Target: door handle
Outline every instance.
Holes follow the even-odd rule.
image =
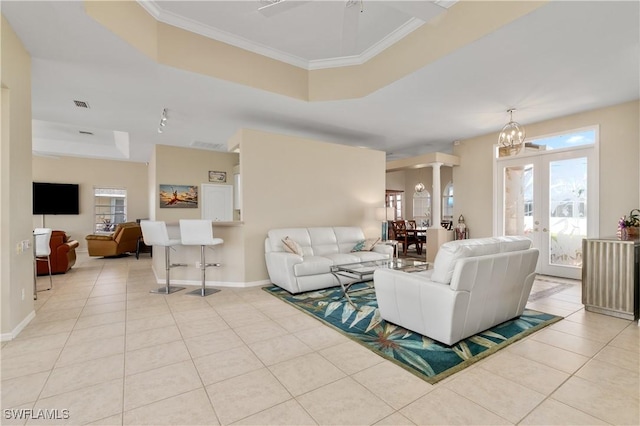
[[[543,228],[543,232],[547,232],[548,231],[547,228]]]
[[[541,223],[539,221],[535,221],[534,223],[535,225],[539,225]]]

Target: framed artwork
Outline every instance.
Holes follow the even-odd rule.
[[[209,182],[226,183],[226,172],[218,171],[209,171]]]
[[[159,184],[159,208],[198,208],[198,185],[179,185]]]

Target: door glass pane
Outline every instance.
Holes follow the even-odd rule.
[[[558,265],[578,267],[582,267],[582,239],[587,237],[587,214],[586,210],[587,192],[587,159],[583,157],[567,160],[553,161],[549,163],[549,204],[550,208],[549,217],[549,262],[553,265]]]
[[[533,177],[534,169],[532,164],[505,167],[504,172],[504,186],[503,190],[504,196],[504,235],[527,235],[533,233]]]

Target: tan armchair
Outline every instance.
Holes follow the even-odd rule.
[[[141,229],[139,224],[134,222],[125,222],[118,225],[113,233],[109,235],[87,235],[86,237],[89,256],[117,256],[129,252],[135,252],[137,247],[137,243],[142,234]]]

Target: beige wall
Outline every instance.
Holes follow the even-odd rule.
[[[405,191],[405,180],[406,176],[405,171],[397,171],[391,172],[386,173],[386,190],[390,190]]]
[[[157,193],[156,188],[158,187],[156,171],[156,153],[155,148],[152,152],[150,162],[149,160],[147,171],[147,181],[148,185],[147,190],[147,203],[148,212],[147,217],[151,220],[156,220],[156,209],[157,199],[156,201]]]
[[[287,227],[334,226],[361,226],[368,237],[380,236],[380,224],[375,218],[375,209],[384,205],[385,179],[385,152],[326,143],[297,137],[244,129],[242,133],[240,158],[243,183],[243,213],[247,267],[246,281],[256,281],[268,278],[264,258],[264,240],[269,229]]]
[[[161,145],[156,145],[149,166],[149,191],[151,219],[167,222],[170,236],[179,239],[179,228],[178,224],[180,219],[201,219],[201,204],[196,208],[159,208],[159,184],[194,185],[201,191],[201,184],[209,184],[208,171],[222,171],[227,173],[227,185],[233,185],[233,170],[239,163],[239,154]],[[243,226],[226,226],[216,225],[214,229],[214,236],[224,239],[224,244],[206,253],[206,262],[223,264],[221,268],[207,270],[207,282],[214,285],[231,285],[245,282],[245,261],[243,251]],[[172,269],[171,274],[171,283],[195,285],[200,282],[201,276],[200,270],[195,267],[195,262],[200,259],[199,247],[178,246],[171,254],[171,262],[176,263],[186,263],[187,267]],[[162,255],[153,257],[153,268],[160,281],[164,283],[165,271],[165,257]],[[165,250],[159,246],[156,250]]]
[[[599,223],[600,235],[615,235],[618,219],[632,209],[640,207],[640,168],[639,164],[640,152],[640,101],[634,101],[617,105],[532,124],[525,123],[528,138],[532,138],[595,125],[599,125],[600,159]],[[454,168],[453,176],[455,187],[454,217],[464,213],[466,223],[472,231],[474,237],[492,236],[493,210],[493,147],[497,139],[497,129],[494,133],[462,141],[459,145],[454,147],[454,153],[460,157],[460,166]]]
[[[416,184],[422,182],[433,197],[433,175],[431,167],[420,167],[422,168],[395,171],[386,173],[386,189],[400,190],[405,192],[406,196],[406,202],[403,207],[405,219],[413,219],[413,201],[412,199]],[[452,166],[442,166],[440,170],[441,190],[442,194],[446,186],[453,178]]]
[[[1,317],[0,332],[3,340],[12,338],[25,325],[34,312],[33,293],[33,252],[29,249],[19,253],[15,246],[22,241],[32,242],[31,208],[32,204],[31,163],[32,132],[31,127],[31,65],[30,56],[3,15],[0,26],[1,99],[0,160],[0,191],[2,202],[0,206],[0,257]]]
[[[241,152],[239,157],[242,183],[243,222],[228,226],[214,226],[214,234],[224,239],[225,243],[213,252],[207,252],[207,261],[220,262],[224,267],[207,272],[207,282],[214,285],[241,285],[267,282],[268,278],[264,258],[264,240],[269,229],[285,227],[332,226],[361,226],[367,236],[379,236],[379,223],[374,217],[375,209],[384,204],[384,184],[385,156],[383,152],[332,144],[290,136],[245,129],[233,136],[234,146],[239,144]],[[228,184],[233,184],[233,168],[238,162],[238,154],[214,152],[157,145],[151,166],[156,170],[154,178],[158,184],[180,184],[189,185],[208,183],[208,170],[227,171]],[[193,247],[179,247],[172,255],[172,262],[186,263],[188,268],[176,268],[171,271],[172,283],[197,284],[200,278],[199,271],[193,266],[200,253]],[[200,209],[161,209],[157,207],[157,194],[153,202],[156,219],[176,224],[179,219],[200,218]],[[162,282],[164,275],[164,257],[154,255],[154,269]],[[170,233],[176,234],[177,229],[170,226]]]
[[[454,51],[487,35],[544,5],[547,1],[458,2],[435,20],[415,30],[409,35],[360,65],[338,67],[309,71],[160,22],[156,22],[142,7],[134,2],[116,1],[85,1],[84,6],[88,15],[155,61],[170,66],[239,83],[303,100],[318,101],[363,97],[449,54]]]
[[[169,222],[176,222],[180,219],[201,219],[201,203],[196,209],[186,208],[159,208],[159,185],[171,184],[180,185],[194,185],[201,189],[200,184],[209,183],[208,176],[208,171],[222,171],[227,173],[227,180],[226,185],[233,185],[233,167],[239,163],[239,155],[235,153],[229,153],[214,151],[185,148],[163,145],[156,145],[154,151],[155,184],[152,189],[153,193],[152,209],[157,220]]]
[[[123,188],[127,190],[127,220],[132,221],[136,219],[148,217],[148,206],[147,189],[148,185],[147,166],[143,163],[70,157],[63,157],[55,158],[32,156],[33,172],[33,181],[40,182],[68,183],[79,184],[80,215],[44,215],[44,225],[50,228],[63,230],[72,238],[77,240],[80,244],[78,250],[86,250],[86,243],[85,236],[94,232],[94,200],[93,195],[94,187],[112,187]],[[42,226],[43,215],[33,215],[33,227]]]

